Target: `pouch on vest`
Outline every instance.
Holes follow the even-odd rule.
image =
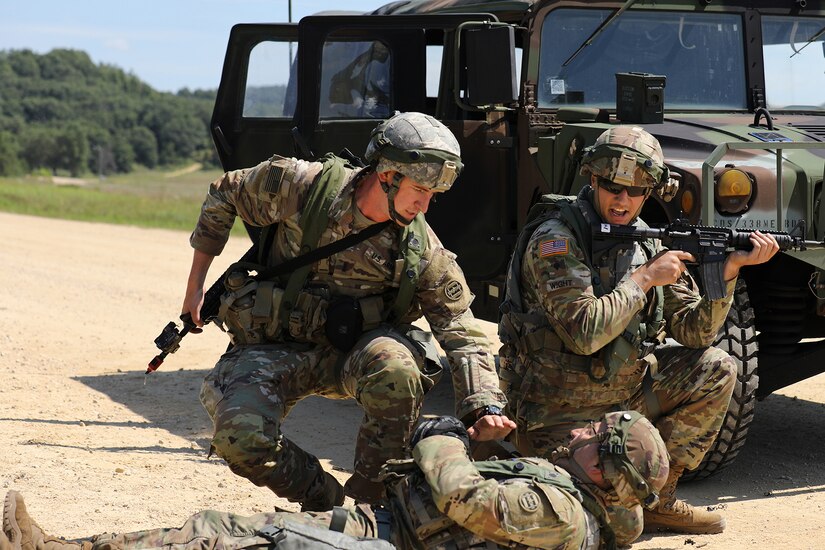
[[[396,547],[387,541],[379,539],[352,536],[316,526],[285,520],[282,527],[273,525],[265,527],[257,533],[274,543],[274,548],[278,550],[304,550],[325,549],[348,550],[392,550]]]
[[[288,316],[288,334],[297,341],[314,343],[324,345],[328,342],[325,333],[325,320],[326,312],[329,302],[324,297],[301,290],[297,295],[293,307]]]
[[[259,282],[244,273],[237,271],[228,274],[224,282],[227,292],[222,296],[217,318],[217,323],[229,334],[232,345],[242,345],[257,344],[272,340],[277,336],[279,329],[279,319],[274,314],[279,309],[283,291],[270,281]]]
[[[443,373],[443,367],[441,361],[441,357],[436,347],[434,339],[431,333],[420,329],[413,325],[400,326],[399,329],[404,335],[406,339],[423,359],[424,366],[422,373],[427,381],[424,388],[425,392],[432,388],[440,379]],[[426,387],[430,383],[433,385]]]
[[[364,325],[362,312],[359,300],[349,296],[342,296],[333,300],[328,306],[326,312],[325,334],[330,343],[339,350],[345,352],[350,351],[362,334]]]
[[[617,337],[606,346],[601,354],[601,356],[604,366],[604,372],[598,372],[599,369],[593,368],[596,362],[592,363],[589,373],[590,378],[595,382],[607,382],[612,380],[617,371],[625,365],[629,363],[635,362],[639,355],[640,344],[639,331],[640,318],[637,314],[631,321],[623,333]]]

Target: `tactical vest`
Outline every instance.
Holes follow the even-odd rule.
[[[389,491],[391,509],[396,519],[396,524],[401,531],[400,536],[409,547],[426,550],[507,549],[529,549],[524,545],[512,541],[507,547],[487,540],[460,526],[438,509],[433,499],[431,490],[422,473],[416,470],[391,487]],[[589,494],[579,490],[570,477],[531,458],[474,462],[474,466],[485,479],[496,479],[500,481],[523,479],[533,484],[549,485],[568,493],[579,501],[584,509],[593,515],[599,523],[602,548],[616,549],[614,535],[607,522],[604,508]]]
[[[263,228],[258,243],[259,249],[258,264],[235,264],[228,270],[225,282],[228,292],[222,299],[218,319],[230,334],[233,344],[255,344],[279,339],[294,320],[292,315],[300,301],[313,299],[317,302],[303,308],[320,311],[325,300],[301,293],[312,269],[312,264],[301,267],[292,272],[283,286],[274,280],[258,280],[247,275],[251,271],[263,272],[277,224]],[[364,330],[375,327],[382,322],[397,323],[410,308],[419,278],[421,257],[428,245],[428,234],[423,212],[419,214],[402,232],[399,256],[404,260],[401,280],[391,307],[383,310],[383,300],[378,296],[365,298],[359,314],[364,317]],[[353,165],[333,154],[327,154],[319,160],[324,166],[309,191],[299,223],[302,230],[300,254],[306,254],[316,249],[323,233],[329,225],[329,212],[332,204],[342,191],[347,179],[347,169],[356,169]],[[320,321],[314,331],[324,328]]]
[[[576,241],[584,252],[585,262],[592,274],[592,282],[596,297],[604,296],[616,286],[609,272],[619,273],[629,268],[628,247],[622,243],[593,248],[592,227],[599,219],[583,191],[578,197],[547,194],[531,207],[525,226],[519,236],[508,269],[504,299],[500,307],[501,315],[499,335],[503,345],[502,356],[522,356],[528,358],[541,351],[550,352],[567,368],[587,373],[593,383],[606,383],[612,381],[618,370],[635,362],[638,358],[648,354],[664,337],[663,292],[661,287],[655,287],[650,307],[637,313],[632,319],[624,332],[591,357],[571,353],[555,333],[545,315],[526,313],[520,289],[523,259],[528,244],[535,230],[542,224],[552,218],[560,219],[574,234]],[[655,246],[652,241],[644,241],[641,246],[648,259],[654,255]],[[502,371],[502,378],[519,376],[511,372]]]

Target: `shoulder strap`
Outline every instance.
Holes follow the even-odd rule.
[[[579,490],[574,484],[571,478],[558,472],[539,465],[528,459],[517,458],[506,460],[495,460],[474,462],[474,465],[483,477],[500,479],[519,478],[527,479],[537,483],[546,483],[569,492],[578,498]]]
[[[332,154],[327,154],[319,160],[324,164],[317,180],[311,189],[299,223],[302,231],[301,253],[306,254],[316,248],[322,234],[329,222],[329,209],[345,180],[345,166],[343,160]],[[310,271],[310,265],[305,265],[293,271],[287,283],[278,313],[282,326],[288,326],[290,312],[299,291],[304,285]]]
[[[408,310],[411,305],[420,274],[419,265],[422,254],[428,247],[429,242],[425,219],[423,213],[419,213],[413,220],[413,222],[404,228],[399,254],[404,261],[403,272],[398,292],[394,303],[390,311],[389,320],[397,322]]]
[[[253,278],[259,281],[270,280],[280,275],[292,272],[304,266],[312,264],[320,260],[347,249],[379,233],[393,222],[389,221],[374,224],[359,232],[350,234],[343,238],[277,265],[265,269],[259,264],[241,261],[235,263],[226,271],[230,272],[241,269],[258,272]]]

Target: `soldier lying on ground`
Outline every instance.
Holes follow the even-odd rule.
[[[213,448],[234,472],[309,510],[326,510],[343,503],[344,493],[359,502],[376,503],[384,488],[377,477],[386,460],[402,458],[425,394],[441,376],[441,366],[433,335],[445,351],[451,365],[457,416],[468,425],[473,439],[500,439],[516,426],[500,412],[507,402],[499,388],[491,344],[469,310],[473,297],[453,254],[446,250],[423,218],[435,194],[448,191],[462,169],[459,144],[450,130],[436,119],[420,113],[400,113],[375,127],[364,158],[371,164],[359,169],[332,155],[317,163],[275,156],[255,167],[227,173],[212,184],[190,243],[195,248],[183,308],[200,327],[204,281],[213,258],[223,250],[236,217],[255,227],[278,225],[270,244],[263,240],[263,251],[269,254],[253,280],[244,269],[226,277],[228,289],[218,318],[232,335],[233,346],[205,378],[200,399],[214,423]],[[282,421],[297,402],[312,393],[335,399],[354,398],[365,412],[356,443],[354,472],[343,489],[332,475],[324,471],[318,459],[282,435]],[[260,272],[303,255],[306,250],[374,229],[379,231],[345,249],[271,279]],[[433,334],[410,324],[424,315]]]
[[[158,548],[185,550],[274,548],[391,548],[389,541],[399,549],[432,548],[502,548],[525,547],[565,549],[596,549],[628,544],[639,536],[638,520],[626,526],[615,522],[629,514],[641,519],[641,505],[652,506],[668,475],[668,457],[663,441],[651,423],[636,412],[615,412],[604,415],[601,420],[572,431],[567,447],[560,447],[554,457],[557,466],[543,459],[525,458],[472,462],[469,457],[469,435],[461,422],[450,416],[421,421],[411,439],[414,461],[395,461],[384,467],[388,495],[381,506],[338,507],[330,512],[264,513],[248,517],[213,511],[195,513],[180,529],[160,529],[122,534],[108,534],[69,542],[49,536],[28,516],[21,494],[9,490],[5,501],[0,550],[132,550]]]

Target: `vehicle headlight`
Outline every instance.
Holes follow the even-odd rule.
[[[751,177],[746,173],[738,169],[732,168],[724,171],[717,176],[715,188],[715,195],[716,207],[720,212],[728,214],[739,214],[747,210],[753,195],[754,183]]]

